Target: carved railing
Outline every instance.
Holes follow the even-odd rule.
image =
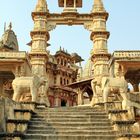
[[[122,58],[140,58],[140,51],[115,51],[113,54],[113,56],[119,58],[117,57]]]
[[[27,58],[27,53],[25,52],[0,52],[0,59],[11,58],[23,58],[21,59],[26,58]]]
[[[130,101],[140,103],[140,92],[135,92],[131,93],[127,93],[127,97]]]

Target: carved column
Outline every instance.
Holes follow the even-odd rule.
[[[4,94],[3,93],[3,79],[0,79],[0,95]]]
[[[61,106],[60,105],[60,99],[57,95],[57,97],[55,97],[55,107]]]
[[[78,105],[83,105],[84,103],[83,94],[80,88],[78,88]]]
[[[139,92],[139,82],[137,81],[133,81],[132,84],[134,91],[135,92]]]
[[[48,8],[47,10],[47,5],[46,0],[38,0],[38,2],[34,11],[33,13],[32,11],[32,16],[34,23],[34,28],[32,32],[31,30],[31,36],[32,40],[31,45],[31,50],[30,54],[32,69],[32,74],[34,75],[38,75],[40,77],[46,77],[46,64],[48,60],[48,54],[46,50],[46,49],[48,46],[47,42],[49,39],[49,34],[47,30],[47,17],[49,13]],[[40,88],[40,91],[41,97],[44,97],[46,93],[43,93],[46,91],[42,90],[44,88]],[[44,98],[40,101],[43,102],[43,99],[46,99]]]
[[[107,41],[108,39],[110,34],[106,29],[106,22],[108,17],[108,13],[105,10],[103,4],[101,0],[94,0],[94,3],[93,8],[91,14],[93,17],[93,21],[91,31],[92,31],[91,35],[91,39],[93,42],[94,46],[91,52],[91,58],[94,64],[94,77],[96,82],[96,79],[98,84],[100,83],[101,85],[101,81],[102,77],[107,76],[109,76],[109,63],[108,63],[110,56],[109,52],[108,54]],[[98,93],[99,90],[96,90],[97,94],[96,92],[97,95],[101,93]],[[98,98],[97,96],[96,98]]]

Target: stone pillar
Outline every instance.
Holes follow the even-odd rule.
[[[0,132],[6,132],[6,122],[5,109],[5,102],[4,98],[0,98]]]
[[[135,77],[131,77],[131,79],[129,79],[129,80],[133,87],[133,92],[139,92],[139,79],[138,79]],[[133,78],[133,79],[132,80],[132,78]]]
[[[0,95],[4,94],[3,93],[3,79],[0,79]]]
[[[137,82],[132,84],[134,91],[135,92],[139,92],[139,83]]]
[[[102,0],[94,0],[94,3],[93,8],[91,14],[93,17],[93,21],[91,31],[92,31],[91,35],[91,39],[93,42],[94,46],[91,52],[91,58],[93,62],[94,66],[94,77],[95,81],[98,81],[95,83],[101,84],[102,77],[108,77],[109,75],[109,62],[110,54],[108,53],[107,42],[108,39],[110,34],[106,29],[106,22],[108,17],[108,13],[105,11]],[[96,95],[100,94],[97,89],[96,91]],[[96,98],[98,98],[97,96]]]
[[[47,53],[46,49],[48,46],[47,42],[49,39],[49,34],[47,28],[47,16],[49,13],[48,8],[47,10],[47,5],[46,0],[38,0],[38,2],[34,11],[33,13],[32,11],[32,17],[34,21],[34,28],[32,32],[31,30],[31,36],[32,40],[30,56],[31,60],[32,70],[32,74],[41,77],[46,77],[47,79],[46,70],[46,64],[48,60],[48,51]],[[40,92],[42,99],[40,100],[42,104],[43,103],[45,102],[44,98],[46,94],[45,91],[40,89],[39,93]]]
[[[66,0],[64,0],[64,10],[67,6],[66,5]]]
[[[78,89],[78,105],[83,105],[84,103],[83,94],[81,90],[80,89],[79,87]]]
[[[60,98],[59,97],[55,97],[55,107],[61,106],[60,105]]]
[[[76,0],[74,0],[74,7],[76,10]]]
[[[70,105],[70,99],[68,99],[66,105],[68,108]]]

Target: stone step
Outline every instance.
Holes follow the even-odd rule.
[[[74,112],[72,111],[77,112],[77,111],[80,112],[90,111],[95,112],[104,112],[106,111],[99,109],[101,110],[97,109],[99,110],[91,108],[89,109],[37,109],[34,111],[41,112]]]
[[[98,116],[96,115],[101,116],[107,116],[107,114],[106,113],[96,112],[98,113],[92,112],[85,112],[87,113],[83,112],[65,112],[59,113],[61,112],[55,113],[57,112],[50,112],[52,113],[48,112],[50,113],[41,112],[36,114],[47,116],[45,115],[49,116],[58,115],[88,115],[86,116],[90,115],[95,116],[93,115]]]
[[[88,107],[66,107],[64,108],[54,108],[36,109],[35,111],[36,113],[32,115],[32,119],[29,122],[27,134],[24,135],[24,139],[31,140],[115,140],[116,138],[116,133],[113,129],[111,121],[108,118],[108,114],[103,110],[105,109],[100,109]]]
[[[95,130],[74,130],[76,129],[70,130],[66,130],[68,129],[61,131],[58,129],[57,130],[55,129],[51,131],[49,130],[30,130],[26,133],[29,134],[50,134],[65,135],[78,135],[76,134],[81,135],[111,135],[116,133],[114,131],[102,130],[104,131],[98,130],[99,131]]]
[[[76,107],[72,106],[74,107],[64,107],[50,108],[46,108],[46,109],[59,111],[60,110],[85,110],[89,109],[100,110],[99,106],[98,108],[97,108],[89,106],[74,106]]]
[[[114,140],[116,139],[116,135],[111,134],[113,135],[89,135],[91,136],[87,135],[80,135],[82,136],[76,135],[47,135],[33,134],[25,134],[24,137],[25,140],[27,139],[30,140]]]
[[[90,115],[80,114],[82,115],[76,114],[73,115],[65,114],[66,115],[62,114],[64,115],[58,114],[47,114],[49,115],[45,114],[36,114],[31,116],[33,117],[31,118],[85,118],[89,117],[96,118],[106,118],[107,120],[108,116],[107,114],[105,115],[93,114],[95,115]]]
[[[98,121],[103,122],[109,122],[109,119],[105,118],[107,119],[101,118],[95,118],[89,117],[85,118],[87,117],[83,118],[55,118],[48,117],[44,118],[32,118],[31,121],[40,121],[53,122],[51,121],[56,122],[66,122],[64,121],[73,122],[84,122],[82,121],[86,122],[84,121],[88,122],[92,122],[90,121],[96,122],[100,122]]]
[[[46,110],[42,111],[37,111],[36,109],[35,113],[39,114],[37,113],[57,113],[55,114],[60,113],[101,113],[105,114],[107,112],[101,111],[87,110],[83,111],[76,110],[68,111],[50,111]]]
[[[114,128],[111,126],[82,126],[76,127],[78,126],[74,127],[76,126],[68,126],[70,127],[62,126],[55,126],[55,128],[51,126],[37,125],[30,125],[27,127],[31,130],[50,130],[59,129],[60,131],[67,130],[74,130],[72,129],[79,130],[102,130],[100,131],[105,130],[111,130]]]
[[[49,123],[48,121],[48,123],[44,121],[45,122],[41,121],[31,121],[30,120],[29,125],[35,124],[38,125],[42,124],[40,125],[49,126],[68,126],[66,127],[75,126],[98,126],[96,125],[100,126],[104,126],[102,125],[106,126],[110,126],[112,124],[109,122],[51,122]]]

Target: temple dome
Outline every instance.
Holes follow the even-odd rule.
[[[92,71],[93,63],[90,58],[89,58],[86,64],[85,65],[84,69],[83,70],[82,78],[87,78],[92,76],[93,74],[93,69]]]

